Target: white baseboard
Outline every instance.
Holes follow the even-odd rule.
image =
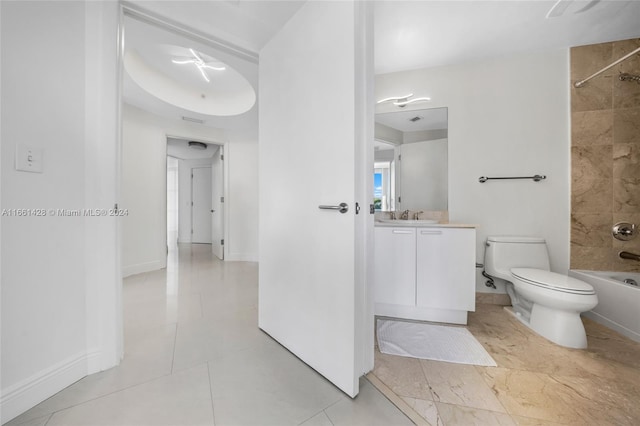
[[[39,372],[20,382],[3,389],[0,403],[1,423],[3,424],[7,422],[21,414],[87,375],[87,353],[81,353]]]
[[[159,270],[166,267],[166,262],[167,261],[163,262],[159,260],[155,261],[138,264],[132,265],[123,266],[122,271],[124,277],[128,277],[128,276],[152,271]]]

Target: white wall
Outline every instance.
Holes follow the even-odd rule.
[[[123,141],[122,148],[122,195],[120,208],[129,212],[123,218],[122,225],[123,241],[122,248],[123,276],[159,269],[166,267],[166,136],[162,129],[156,125],[155,117],[128,107],[124,110],[122,126]]]
[[[229,143],[224,153],[227,181],[225,185],[229,194],[225,201],[228,205],[224,215],[225,227],[228,237],[225,241],[225,260],[258,261],[258,219],[259,215],[258,192],[258,136],[256,131],[230,131],[228,135]]]
[[[116,223],[111,217],[59,217],[49,209],[110,208],[115,201],[115,169],[106,167],[116,151],[115,43],[117,4],[87,5],[83,2],[1,2],[1,62],[2,66],[1,209],[45,209],[46,216],[2,217],[1,355],[2,423],[7,421],[92,371],[112,366],[119,361],[119,332],[115,314],[118,304],[114,263]],[[14,167],[15,145],[23,143],[43,150],[43,173],[17,172]],[[34,53],[46,66],[46,71],[32,65]],[[112,254],[101,259],[97,254],[103,249]],[[112,67],[104,69],[105,60]]]
[[[449,107],[449,215],[452,222],[478,224],[477,261],[483,263],[484,243],[487,235],[537,235],[546,238],[550,250],[552,271],[566,272],[569,262],[569,174],[570,170],[569,113],[569,82],[568,51],[564,50],[515,56],[459,65],[385,74],[376,77],[376,95],[378,99],[407,92],[432,98],[431,104],[414,108]],[[546,181],[491,181],[481,184],[477,181],[480,176],[530,176],[535,174],[547,175]],[[477,291],[492,291],[484,285],[484,279],[478,274]],[[390,112],[394,107],[378,107],[378,112]]]

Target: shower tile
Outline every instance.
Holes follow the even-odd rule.
[[[595,214],[573,213],[571,216],[571,244],[588,247],[611,247],[611,214]]]
[[[613,60],[620,58],[640,47],[640,37],[635,39],[631,39],[618,41],[613,42]],[[636,74],[640,73],[640,54],[636,54],[617,65],[613,69],[616,73],[620,72],[624,72]]]
[[[640,83],[633,81],[621,81],[615,77],[613,87],[613,102],[614,108],[636,108],[640,107]]]
[[[617,179],[640,179],[640,144],[617,144],[613,146],[613,177]]]
[[[624,213],[634,213],[640,211],[640,178],[636,179],[613,179],[613,188],[614,202],[613,211],[617,213],[619,212]]]
[[[612,76],[600,76],[591,80],[584,86],[580,88],[574,88],[575,79],[571,81],[571,110],[574,112],[583,111],[606,110],[611,109],[613,105],[613,89]]]
[[[590,111],[574,112],[572,115],[572,146],[597,145],[610,145],[613,141],[613,117],[614,115],[612,110],[602,110],[598,111]]]
[[[610,270],[614,270],[620,272],[640,272],[640,267],[639,262],[627,259],[623,259],[619,257],[619,252],[623,250],[619,248],[613,248],[611,254],[614,259],[613,266]],[[640,251],[637,250],[630,247],[626,247],[623,251],[631,251],[629,252],[640,254]]]
[[[613,179],[576,179],[575,176],[572,180],[572,195],[571,200],[572,212],[577,213],[612,213],[613,183]]]
[[[571,148],[572,160],[572,177],[575,179],[606,179],[612,177],[613,155],[613,149],[612,145],[598,145],[596,146],[580,146]]]
[[[571,80],[581,80],[596,72],[611,63],[613,54],[613,43],[602,43],[598,44],[573,47],[570,50],[570,58]],[[616,73],[611,70],[607,70],[603,75],[612,75]]]
[[[640,144],[640,108],[630,108],[628,109],[615,109],[613,115],[613,124],[614,136],[613,141],[617,144]]]
[[[610,270],[613,261],[611,250],[610,248],[594,247],[581,247],[575,245],[571,247],[570,260],[571,269],[600,270]]]

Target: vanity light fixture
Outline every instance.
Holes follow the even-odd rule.
[[[194,64],[198,69],[206,82],[211,82],[205,71],[205,69],[210,69],[218,71],[222,71],[226,69],[224,66],[218,67],[211,66],[204,62],[200,55],[191,48],[189,50],[193,56],[193,58],[183,59],[173,59],[172,62],[176,64]]]
[[[378,101],[377,104],[388,102],[393,102],[393,104],[401,108],[413,103],[420,102],[427,102],[432,99],[428,97],[421,97],[409,99],[413,96],[413,93],[407,95],[398,97],[389,97]]]

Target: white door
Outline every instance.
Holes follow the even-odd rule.
[[[212,167],[212,213],[211,217],[212,223],[212,253],[222,261],[224,258],[224,205],[224,196],[223,147],[221,146],[213,156]]]
[[[355,33],[368,25],[356,26],[366,5],[356,5],[350,2],[307,2],[260,53],[259,208],[259,327],[350,396],[358,395],[358,377],[363,373],[367,350],[373,354],[373,344],[365,348],[365,333],[373,334],[373,314],[370,323],[363,320],[367,306],[361,269],[362,225],[368,217],[368,207],[356,216],[354,202],[368,206],[371,197],[361,187],[371,178],[372,160],[369,168],[360,170],[361,157],[356,155],[372,136],[363,121],[372,124],[372,100],[366,97],[359,84],[368,82],[369,63],[358,63],[359,48],[364,36]],[[336,205],[348,203],[348,212],[320,209],[319,205]]]
[[[211,219],[212,201],[212,178],[211,167],[192,168],[192,243],[205,243],[210,244],[212,241],[212,223]]]

